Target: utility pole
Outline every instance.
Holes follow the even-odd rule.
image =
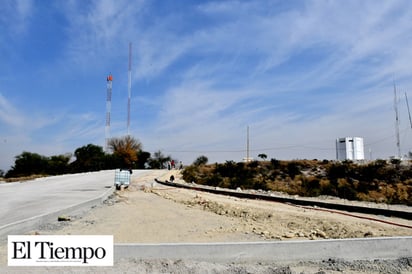
[[[250,161],[249,146],[249,126],[247,126],[247,151],[246,162],[249,162]]]

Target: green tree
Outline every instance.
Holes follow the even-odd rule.
[[[171,161],[171,156],[164,156],[160,150],[153,154],[153,157],[149,158],[148,161],[149,167],[152,169],[163,169],[168,161]]]
[[[208,158],[206,156],[202,155],[203,156],[199,156],[193,163],[193,165],[198,166],[202,165],[206,165],[208,162]]]
[[[263,153],[259,154],[258,153],[258,157],[262,159],[262,160],[266,160],[267,159],[267,155]]]
[[[23,153],[15,157],[15,163],[13,167],[7,172],[6,176],[7,178],[14,177],[18,177],[27,176],[35,174],[45,174],[47,169],[48,162],[48,158],[44,156],[40,155],[36,153],[27,152],[23,152]]]
[[[71,158],[72,154],[67,154],[63,155],[51,156],[48,160],[47,170],[47,174],[53,175],[64,174],[68,172],[69,168],[69,162]]]
[[[152,155],[148,152],[140,150],[138,153],[137,158],[136,166],[135,167],[139,169],[144,169],[146,168],[146,164],[150,158],[151,156]]]
[[[87,145],[76,149],[74,155],[76,159],[71,165],[72,172],[76,172],[97,171],[102,169],[106,166],[104,164],[105,162],[105,155],[101,146],[97,146],[92,144]]]
[[[108,143],[109,148],[113,153],[117,157],[120,159],[124,168],[130,168],[134,166],[138,159],[138,154],[142,147],[141,143],[133,137],[128,135],[120,138],[111,138]]]

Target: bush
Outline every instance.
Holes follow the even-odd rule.
[[[321,193],[320,183],[320,179],[316,177],[312,176],[308,176],[310,177],[303,177],[302,180],[302,194],[300,195],[309,196],[313,196],[315,197],[320,195]]]
[[[380,160],[364,165],[357,164],[350,161],[341,162],[309,160],[280,161],[272,158],[270,162],[254,162],[248,163],[228,161],[222,164],[190,166],[183,171],[183,177],[185,181],[229,188],[256,189],[278,191],[306,196],[330,195],[348,199],[355,199],[368,201],[411,204],[412,196],[412,179],[408,175],[412,173],[411,166],[389,165],[386,161]]]
[[[202,165],[206,165],[208,162],[208,158],[205,156],[199,156],[193,163],[193,165],[197,166]]]
[[[287,164],[287,172],[290,177],[293,178],[297,175],[301,174],[300,167],[300,166],[296,161],[292,161]]]
[[[196,182],[198,178],[198,167],[193,165],[185,168],[182,172],[182,177],[184,181],[189,182]]]

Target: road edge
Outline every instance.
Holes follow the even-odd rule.
[[[64,215],[76,213],[80,211],[88,209],[101,204],[112,194],[116,191],[113,185],[102,194],[94,198],[88,200],[50,213],[34,216],[29,218],[5,225],[0,227],[0,238],[6,237],[8,235],[17,235],[23,233],[27,233],[27,231],[33,230],[40,226],[44,224],[53,222],[57,220],[59,216]]]

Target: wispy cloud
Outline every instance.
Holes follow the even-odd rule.
[[[148,151],[162,149],[187,162],[196,157],[199,150],[211,156],[211,160],[241,159],[244,155],[246,126],[250,125],[253,149],[268,149],[268,157],[287,158],[310,157],[334,159],[334,139],[346,135],[362,136],[378,158],[393,155],[394,114],[393,107],[393,79],[404,93],[412,88],[410,64],[412,37],[412,2],[399,0],[389,1],[317,1],[208,1],[198,2],[130,1],[79,1],[73,0],[39,5],[23,0],[3,2],[4,11],[0,16],[0,28],[7,30],[0,41],[17,34],[23,42],[1,43],[0,49],[5,49],[7,57],[1,65],[0,83],[11,88],[0,96],[0,126],[15,130],[4,133],[7,138],[17,131],[26,133],[18,137],[34,149],[40,148],[46,151],[44,140],[55,140],[53,145],[61,150],[104,140],[105,74],[112,71],[114,78],[112,112],[112,136],[126,132],[128,43],[133,42],[132,129]],[[31,38],[48,45],[47,49],[29,47]],[[56,24],[51,28],[42,28],[40,14]],[[401,138],[405,150],[412,146],[406,132]],[[406,128],[405,107],[400,105],[402,129]],[[26,54],[36,61],[26,61],[30,68],[22,66]],[[27,30],[38,29],[35,35]],[[51,39],[57,32],[59,39]]]
[[[0,26],[3,26],[3,30],[4,30],[3,34],[7,33],[12,35],[6,37],[13,37],[13,35],[19,35],[27,30],[30,18],[33,12],[34,4],[32,0],[7,0],[2,2],[2,11],[0,15]]]
[[[403,2],[386,2],[381,5],[366,1],[360,4],[352,0],[343,6],[336,2],[323,2],[309,1],[299,9],[285,9],[276,15],[253,7],[248,3],[248,21],[241,17],[244,2],[216,3],[201,6],[200,10],[212,18],[220,18],[218,26],[213,25],[197,31],[182,38],[188,46],[174,58],[170,58],[170,62],[179,62],[188,55],[201,56],[207,53],[209,58],[205,60],[200,59],[187,66],[182,77],[183,86],[165,91],[160,124],[164,136],[174,136],[171,146],[182,147],[189,146],[185,135],[197,140],[196,145],[208,143],[213,147],[216,143],[212,132],[218,132],[218,140],[228,139],[237,140],[247,124],[251,124],[259,133],[256,142],[262,146],[271,147],[274,143],[301,144],[310,143],[325,147],[330,158],[334,156],[334,139],[339,136],[351,134],[364,136],[371,141],[376,140],[375,134],[384,128],[389,131],[386,136],[393,135],[391,79],[395,69],[394,63],[406,64],[400,54],[410,55],[404,47],[397,47],[394,39],[410,45],[410,36],[402,36],[410,31],[410,25],[404,23],[404,18],[410,17],[408,9],[402,9]],[[186,84],[204,81],[205,77],[210,81],[206,86]],[[375,88],[368,88],[372,83]]]
[[[0,92],[0,120],[8,126],[15,127],[22,127],[24,124],[25,119],[24,117],[12,103],[10,103]]]
[[[67,30],[66,28],[68,43],[66,44],[67,50],[67,58],[76,64],[90,68],[90,65],[103,63],[103,57],[110,61],[124,55],[119,49],[120,46],[125,46],[134,35],[132,30],[137,26],[138,16],[143,1],[121,1],[106,0],[102,1],[91,1],[87,2],[77,1],[71,1],[63,4],[64,13],[69,23]]]

